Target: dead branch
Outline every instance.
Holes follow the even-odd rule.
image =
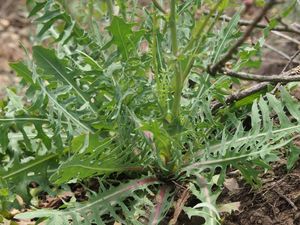
[[[226,69],[222,69],[222,71],[224,74],[225,75],[238,78],[241,79],[246,80],[261,81],[259,82],[266,81],[275,83],[282,82],[289,82],[300,81],[300,65],[299,68],[299,73],[294,74],[288,73],[284,73],[277,75],[266,75],[268,76],[262,75],[254,74],[242,72],[236,72],[232,70]]]
[[[237,51],[240,46],[244,43],[251,34],[253,30],[256,26],[266,14],[269,9],[271,9],[274,4],[276,4],[276,1],[274,0],[270,0],[264,7],[261,11],[254,19],[252,23],[247,28],[244,34],[243,35],[227,52],[218,62],[213,65],[208,69],[210,74],[214,75],[219,69],[223,67],[225,63],[229,61]]]
[[[288,60],[290,59],[290,56],[278,49],[274,47],[273,46],[266,43],[265,42],[263,46],[273,51],[284,58]]]
[[[298,45],[300,45],[300,41],[299,41],[296,39],[289,36],[278,31],[272,31],[270,32],[276,35],[286,39]]]
[[[300,30],[293,28],[293,27],[286,24],[283,26],[277,26],[271,29],[271,30],[285,32],[293,33],[298,34],[300,35]],[[244,20],[242,19],[238,21],[238,25],[243,26],[248,26],[252,24],[254,22],[251,20]],[[220,15],[220,20],[227,21],[225,22],[229,22],[233,19],[232,18],[226,15],[222,15],[221,17]],[[259,23],[257,23],[255,27],[261,29],[267,28],[268,26],[267,24]]]
[[[290,59],[289,61],[283,69],[282,72],[283,73],[288,69],[286,68],[290,68],[289,67],[293,62],[296,57],[300,54],[300,49],[295,53],[294,54]],[[278,83],[272,91],[271,93],[274,94],[278,89],[281,85],[281,83]]]
[[[273,190],[282,198],[289,203],[290,207],[291,205],[292,207],[296,212],[298,209],[298,208],[293,201],[286,196],[275,189]]]
[[[270,83],[271,82],[263,82],[258,84],[257,84],[244,90],[236,92],[229,96],[225,99],[225,104],[227,105],[244,98],[260,91],[265,89]],[[300,74],[300,66],[298,66],[286,72],[284,72],[278,75],[276,75],[277,77],[282,75],[283,76],[291,76],[296,74]],[[224,105],[223,103],[217,101],[213,103],[211,107],[212,109],[212,111],[214,111],[218,109]],[[292,57],[296,58],[295,54],[290,58],[293,60]]]
[[[244,90],[236,92],[229,96],[225,99],[225,104],[228,105],[234,102],[244,98],[260,91],[265,89],[270,83],[268,82],[263,82],[258,84]],[[211,107],[212,111],[214,111],[222,107],[224,104],[220,102],[217,101],[213,103]]]

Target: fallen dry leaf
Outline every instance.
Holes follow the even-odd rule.
[[[235,192],[240,189],[239,185],[236,179],[234,178],[227,178],[229,179],[225,179],[224,186],[231,192]]]
[[[221,212],[226,213],[224,212],[231,213],[234,211],[240,211],[239,209],[241,204],[239,203],[241,202],[232,202],[230,203],[222,204],[218,206],[218,211]]]

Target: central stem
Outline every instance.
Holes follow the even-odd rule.
[[[170,11],[170,19],[169,23],[170,27],[171,35],[172,52],[176,59],[174,68],[175,76],[174,100],[173,101],[172,110],[173,122],[178,122],[179,120],[180,105],[182,86],[182,82],[181,71],[178,61],[177,63],[178,47],[177,40],[176,19],[176,0],[171,0]]]

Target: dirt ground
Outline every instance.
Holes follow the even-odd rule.
[[[254,191],[249,185],[246,185],[236,177],[232,176],[230,179],[232,183],[232,179],[237,183],[236,188],[230,191],[226,187],[224,190],[219,200],[223,203],[236,202],[240,202],[241,204],[240,210],[229,215],[225,216],[224,223],[226,225],[300,225],[300,162],[298,162],[295,168],[289,172],[286,171],[285,161],[283,160],[273,165],[273,169],[264,174],[261,179],[263,183],[262,187]]]
[[[220,203],[240,202],[240,209],[230,215],[223,215],[223,224],[228,225],[300,225],[300,161],[291,172],[287,172],[285,165],[285,160],[283,156],[280,161],[272,165],[273,169],[262,175],[262,187],[256,190],[244,183],[238,174],[234,173],[228,175],[230,182],[234,182],[234,188],[225,187],[223,192],[219,199]],[[24,5],[25,0],[0,0],[0,95],[0,99],[5,96],[5,89],[15,84],[19,81],[9,67],[8,62],[15,61],[24,57],[24,52],[20,45],[21,42],[25,47],[30,47],[30,24],[26,18],[26,13]],[[263,74],[279,74],[288,61],[288,57],[292,56],[300,47],[300,37],[295,36],[288,34],[283,35],[290,35],[291,39],[272,33],[270,38],[267,42],[270,46],[266,48],[263,57],[263,66],[256,72]],[[292,67],[300,64],[300,56],[294,60]],[[296,91],[295,95],[300,99],[300,94]],[[191,220],[190,222],[182,224],[192,224]]]
[[[27,19],[26,18],[26,11],[24,6],[25,0],[0,0],[0,98],[4,97],[6,88],[10,87],[18,82],[18,79],[15,75],[11,70],[9,66],[9,62],[16,61],[24,57],[24,52],[20,45],[21,44],[26,47],[30,47],[29,40],[30,27]]]

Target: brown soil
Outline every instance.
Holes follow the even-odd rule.
[[[20,46],[21,42],[26,48],[30,46],[29,41],[29,32],[30,32],[28,19],[27,21],[26,16],[26,12],[24,4],[25,0],[8,0],[4,1],[2,0],[0,6],[0,99],[4,97],[5,90],[18,82],[18,79],[11,70],[9,66],[9,62],[20,60],[24,57],[24,50]]]
[[[225,216],[224,223],[226,225],[283,225],[281,224],[290,225],[296,225],[300,224],[300,162],[298,162],[295,168],[291,172],[287,173],[284,160],[280,163],[273,164],[273,170],[268,172],[262,176],[263,186],[256,190],[253,190],[249,185],[241,184],[240,188],[233,193],[225,189],[220,199],[221,203],[228,202],[241,202],[240,212],[235,212],[230,215]]]

